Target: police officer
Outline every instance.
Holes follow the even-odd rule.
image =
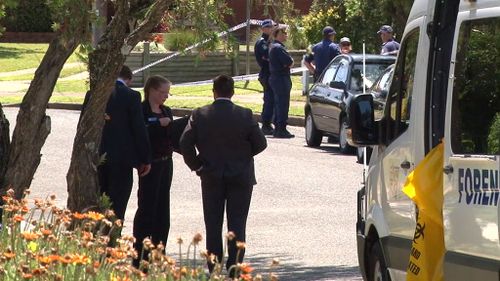
[[[274,130],[271,123],[273,117],[274,105],[274,95],[272,89],[269,84],[269,78],[270,74],[269,67],[269,37],[275,24],[271,19],[267,19],[261,22],[262,36],[257,41],[255,45],[254,51],[256,60],[260,68],[259,77],[259,81],[262,85],[264,94],[263,99],[263,105],[261,117],[262,117],[262,127],[261,129],[264,135],[273,135]]]
[[[287,40],[287,32],[285,27],[279,27],[273,30],[272,35],[274,40],[270,47],[269,54],[269,60],[270,74],[269,83],[274,94],[275,106],[275,128],[273,136],[277,138],[292,138],[295,136],[286,129],[290,99],[290,93],[292,85],[290,74],[290,69],[293,65],[294,61],[285,48],[284,42]]]
[[[379,34],[383,43],[382,42],[381,51],[381,55],[397,55],[398,51],[400,47],[400,44],[394,40],[393,31],[392,27],[388,25],[382,25],[377,33],[378,34]]]
[[[340,50],[342,54],[348,54],[352,52],[352,45],[350,40],[348,37],[344,37],[340,39],[339,44]]]
[[[308,69],[314,76],[314,81],[316,81],[329,63],[333,58],[340,54],[340,50],[338,45],[333,42],[336,33],[334,29],[330,26],[326,26],[323,30],[323,40],[319,42],[313,46],[310,54],[304,58],[304,64]]]

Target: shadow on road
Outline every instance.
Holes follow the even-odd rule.
[[[251,266],[255,268],[255,274],[262,274],[266,281],[268,274],[273,273],[278,276],[279,280],[294,281],[340,280],[362,280],[358,266],[312,266],[292,261],[290,257],[281,257],[270,254],[264,254],[262,255],[249,257],[244,260],[252,265]],[[279,265],[274,267],[271,267],[272,258],[280,260]]]

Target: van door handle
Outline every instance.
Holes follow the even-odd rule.
[[[407,170],[411,168],[411,163],[408,161],[403,161],[400,165],[401,168]]]
[[[452,165],[448,165],[443,168],[443,172],[448,175],[449,174],[453,173],[454,170]]]

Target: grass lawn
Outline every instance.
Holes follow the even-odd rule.
[[[0,43],[0,72],[7,72],[38,67],[49,44],[24,44]],[[171,88],[172,98],[167,101],[167,105],[173,108],[196,108],[207,104],[212,101],[212,85],[189,86],[175,87]],[[82,104],[85,92],[90,88],[86,80],[59,80],[56,84],[53,95],[50,100],[51,103],[71,103]],[[255,112],[261,112],[262,106],[262,87],[257,80],[247,82],[241,81],[235,83],[235,103],[250,108]],[[292,86],[291,101],[298,102],[305,102],[306,97],[302,95],[302,85],[300,76],[292,76]],[[5,104],[9,104],[20,103],[26,90],[24,90],[16,94],[5,94],[0,95],[0,103]],[[60,78],[66,77],[82,72],[86,70],[84,66],[78,66],[73,65],[62,68]],[[0,81],[29,81],[33,79],[34,74],[24,74],[5,77],[0,77]],[[290,115],[303,116],[303,106],[296,103],[291,105],[290,110]],[[79,62],[76,54],[73,54],[68,60],[69,63],[75,62]],[[142,95],[142,88],[136,88]]]
[[[83,65],[77,66],[71,65],[73,66],[65,66],[62,70],[59,77],[62,78],[66,77],[86,71],[86,69]],[[21,81],[32,80],[34,76],[34,74],[21,74],[23,75],[8,76],[0,77],[0,81]]]
[[[48,44],[29,44],[7,43],[0,43],[0,72],[7,72],[25,69],[38,67],[48,47]],[[68,62],[77,62],[79,61],[75,53],[69,57]]]

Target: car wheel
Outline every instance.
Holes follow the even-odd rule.
[[[347,139],[347,129],[348,125],[347,122],[344,117],[343,119],[342,117],[339,135],[339,144],[340,152],[344,154],[349,154],[353,152],[354,150],[354,148],[348,144]]]
[[[305,124],[305,132],[306,144],[310,147],[319,147],[322,141],[322,132],[316,129],[312,116],[312,114],[307,114]]]
[[[369,266],[368,279],[370,281],[390,281],[390,277],[382,254],[381,248],[378,242],[371,249],[368,262],[369,262]]]

